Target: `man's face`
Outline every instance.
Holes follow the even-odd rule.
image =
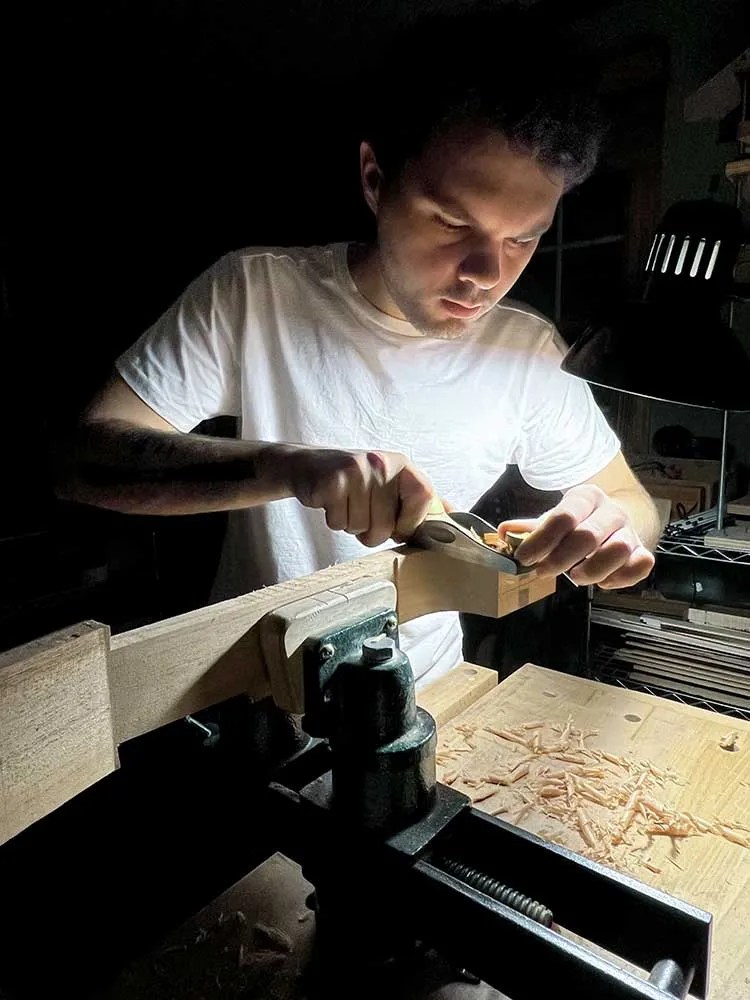
[[[425,335],[442,339],[456,339],[507,294],[528,263],[544,231],[550,227],[563,187],[563,178],[524,153],[512,150],[499,132],[474,127],[457,129],[429,145],[418,158],[407,163],[397,181],[380,189],[368,199],[377,217],[379,266],[389,301],[387,311],[402,316]]]

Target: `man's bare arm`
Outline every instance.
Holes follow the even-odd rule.
[[[318,448],[294,444],[223,439],[179,432],[150,407],[115,373],[84,411],[72,441],[60,456],[57,492],[60,497],[123,512],[157,515],[195,513],[250,507],[292,496],[305,506],[324,509],[329,528],[356,534],[365,545],[379,545],[390,537],[407,538],[424,517],[434,494],[429,480],[398,453]]]
[[[259,442],[247,442],[180,433],[141,399],[118,374],[114,374],[84,411],[72,439],[62,451],[56,490],[60,497],[127,513],[164,514],[196,513],[246,507],[293,494],[275,473],[272,446]]]
[[[588,482],[598,487],[612,500],[618,503],[626,510],[631,524],[646,547],[653,552],[661,536],[664,526],[653,500],[630,468],[622,453],[618,454],[599,474],[591,478]]]

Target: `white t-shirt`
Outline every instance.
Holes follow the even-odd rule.
[[[526,482],[541,490],[564,490],[595,475],[618,453],[619,445],[585,383],[559,370],[563,347],[552,324],[528,307],[506,299],[470,327],[464,338],[446,341],[424,337],[409,324],[381,313],[359,293],[348,271],[346,244],[303,248],[253,248],[227,254],[192,283],[176,303],[116,362],[120,374],[138,395],[179,431],[188,432],[204,420],[218,415],[236,415],[241,438],[367,450],[401,451],[429,476],[438,494],[460,510],[469,510],[511,462],[517,464]],[[323,513],[289,499],[231,513],[214,595],[217,601],[371,553],[352,535],[328,530]],[[400,627],[401,639],[419,681],[432,680],[461,661],[461,633],[456,613],[438,613]]]

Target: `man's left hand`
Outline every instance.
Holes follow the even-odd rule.
[[[583,586],[593,584],[608,589],[633,586],[648,575],[654,565],[654,555],[643,545],[624,508],[592,483],[570,488],[558,505],[537,519],[505,521],[497,527],[501,538],[508,532],[529,532],[528,536],[515,551],[515,558],[524,565],[533,566],[539,575],[557,575],[565,572],[574,583]]]

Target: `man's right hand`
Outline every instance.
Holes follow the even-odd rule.
[[[366,546],[376,546],[392,537],[398,541],[408,539],[429,510],[442,509],[428,478],[396,452],[343,450],[273,442],[211,437],[192,433],[181,433],[148,406],[115,371],[87,408],[71,441],[62,446],[56,488],[60,498],[93,504],[126,513],[166,515],[242,509],[294,496],[305,506],[324,509],[329,528],[355,533]]]
[[[365,546],[376,546],[391,538],[401,541],[411,536],[435,502],[434,491],[428,477],[413,466],[402,453],[379,451],[355,451],[289,446],[281,446],[291,448],[283,457],[290,488],[296,498],[306,507],[324,509],[328,528],[354,533]]]

